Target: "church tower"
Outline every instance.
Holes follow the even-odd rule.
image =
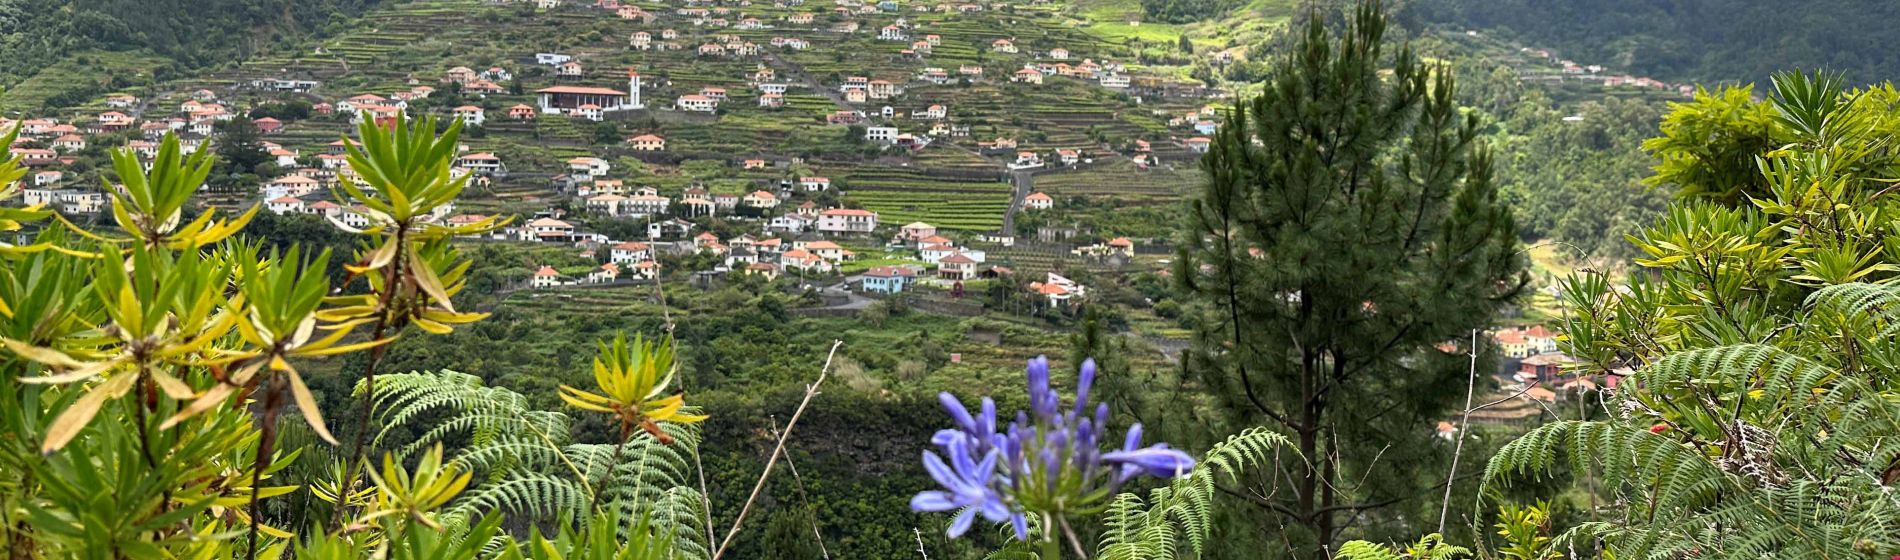
[[[636,69],[630,68],[628,72],[629,87],[628,109],[643,109],[644,105],[641,99],[641,78]]]

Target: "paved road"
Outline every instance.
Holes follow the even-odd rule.
[[[760,57],[768,66],[773,68],[781,74],[782,81],[799,83],[809,88],[814,92],[826,96],[839,108],[848,108],[852,106],[844,100],[841,92],[834,88],[824,86],[813,76],[806,72],[802,66],[792,61],[783,59],[772,53],[766,53]]]
[[[853,292],[846,288],[853,281],[860,280],[860,276],[846,277],[844,283],[820,289],[821,294],[830,295],[842,295],[846,297],[846,302],[842,304],[823,306],[827,309],[848,309],[852,310],[863,309],[876,301]]]
[[[1025,197],[1033,190],[1033,174],[1028,171],[1015,171],[1011,173],[1014,188],[1011,201],[1005,213],[1002,231],[1005,235],[1013,235],[1016,230],[1014,223],[1015,214],[1020,211]]]

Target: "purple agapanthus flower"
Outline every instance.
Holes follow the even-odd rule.
[[[923,452],[923,461],[928,472],[946,490],[920,492],[910,501],[913,511],[930,511],[935,512],[960,510],[949,529],[949,536],[959,536],[970,528],[977,514],[992,522],[1001,522],[1009,519],[1012,514],[1003,497],[991,483],[999,454],[993,450],[985,454],[980,461],[973,460],[970,448],[964,441],[955,440],[945,448],[951,460],[947,463],[935,453],[928,451]]]
[[[1166,478],[1186,475],[1195,465],[1193,458],[1162,443],[1141,447],[1142,426],[1135,424],[1121,439],[1121,448],[1105,453],[1100,446],[1113,440],[1105,435],[1110,415],[1106,403],[1097,403],[1090,413],[1089,393],[1098,369],[1091,359],[1079,368],[1075,403],[1065,411],[1051,386],[1047,358],[1031,359],[1027,368],[1029,411],[1018,411],[1008,426],[999,426],[994,400],[984,397],[979,413],[973,415],[956,397],[944,392],[938,399],[957,426],[934,433],[931,442],[952,459],[948,464],[928,450],[924,455],[925,467],[944,490],[923,491],[911,501],[913,511],[959,511],[949,530],[952,538],[968,530],[977,514],[994,523],[1010,521],[1017,539],[1028,540],[1027,515],[1084,515],[1098,512],[1127,480],[1143,475]]]

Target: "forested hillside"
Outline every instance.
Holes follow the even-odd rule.
[[[1900,58],[1890,56],[1888,48],[1900,35],[1891,22],[1900,15],[1900,3],[1883,0],[1819,0],[1797,4],[1768,0],[1414,0],[1398,10],[1401,21],[1411,27],[1434,24],[1496,32],[1583,64],[1603,64],[1666,80],[1763,82],[1773,70],[1789,68],[1823,68],[1846,71],[1854,81],[1870,81],[1900,72]]]
[[[234,60],[285,39],[313,34],[330,27],[345,25],[351,17],[380,0],[0,0],[0,85],[10,86],[71,55],[92,50],[121,51],[147,50],[187,68],[206,67]]]
[[[1152,19],[1170,23],[1186,23],[1226,14],[1241,4],[1238,0],[1142,0],[1141,4],[1146,15]]]

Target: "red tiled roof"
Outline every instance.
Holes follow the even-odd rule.
[[[556,86],[545,88],[535,91],[538,93],[565,94],[600,95],[613,96],[623,96],[628,95],[624,92],[607,88],[568,86]]]

